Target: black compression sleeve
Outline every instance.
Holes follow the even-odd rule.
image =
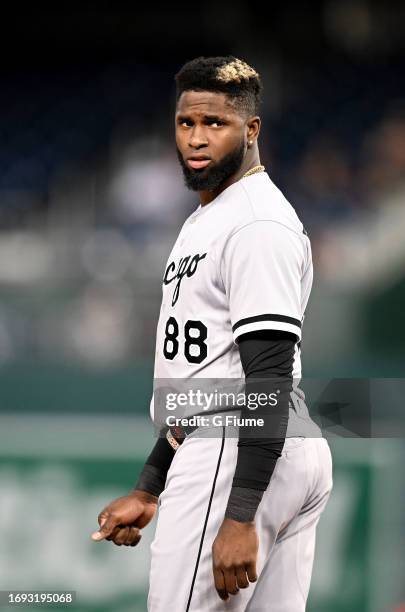
[[[166,437],[159,437],[156,443],[146,461],[143,469],[134,488],[140,490],[146,491],[158,497],[164,488],[167,474],[175,452],[168,442]]]
[[[162,437],[162,432],[156,443],[145,463],[152,465],[158,468],[166,474],[170,466],[175,453],[174,449],[170,445],[167,440],[165,436]]]
[[[288,421],[289,398],[292,386],[292,374],[296,337],[287,332],[263,330],[242,336],[239,341],[239,347],[242,365],[246,376],[246,396],[252,393],[263,393],[267,395],[277,392],[278,401],[276,407],[267,406],[259,407],[253,413],[256,418],[263,418],[265,429],[261,431],[258,438],[258,427],[240,429],[238,445],[238,458],[231,492],[225,516],[243,522],[253,520],[258,504],[269,483],[277,461],[281,454],[284,444]],[[245,405],[241,411],[241,418],[252,417],[252,412]]]

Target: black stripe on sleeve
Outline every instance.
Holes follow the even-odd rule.
[[[291,317],[282,315],[274,314],[262,314],[264,315],[259,315],[242,319],[240,320],[232,326],[232,331],[234,331],[240,327],[247,324],[259,322],[264,321],[269,321],[282,322],[294,325],[301,329],[302,323],[298,319]]]

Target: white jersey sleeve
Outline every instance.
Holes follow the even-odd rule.
[[[271,220],[257,220],[235,231],[227,240],[221,261],[221,273],[228,299],[234,341],[244,333],[265,329],[270,330],[282,330],[295,334],[300,341],[303,315],[302,308],[302,281],[307,265],[307,251],[303,236],[282,224]]]

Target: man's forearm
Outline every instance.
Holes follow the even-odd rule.
[[[238,444],[238,457],[230,495],[225,516],[241,522],[248,522],[253,521],[263,495],[269,484],[278,459],[281,455],[284,446],[288,420],[290,388],[290,381],[288,381],[278,399],[277,412],[269,415],[270,406],[267,406],[254,416],[263,419],[264,427],[258,431],[258,426],[252,427],[240,433]],[[271,379],[260,384],[261,392],[267,387],[266,394],[274,392],[275,379]],[[242,417],[251,417],[252,413],[247,409],[242,409]],[[280,379],[276,379],[280,388]]]
[[[262,418],[265,426],[260,430],[257,426],[240,429],[238,445],[238,457],[231,491],[226,510],[225,517],[242,522],[253,521],[258,506],[272,476],[276,463],[282,452],[288,424],[289,402],[292,385],[292,374],[295,346],[295,339],[291,334],[280,332],[256,332],[241,339],[239,346],[242,364],[246,375],[246,397],[250,393],[264,393],[268,396],[272,393],[277,393],[277,407],[260,406],[253,413],[256,419]],[[252,417],[252,411],[245,405],[242,409],[241,417]]]

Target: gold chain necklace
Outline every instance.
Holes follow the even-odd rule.
[[[265,170],[265,166],[261,165],[257,165],[246,172],[242,177],[243,178],[259,172],[261,172]]]

